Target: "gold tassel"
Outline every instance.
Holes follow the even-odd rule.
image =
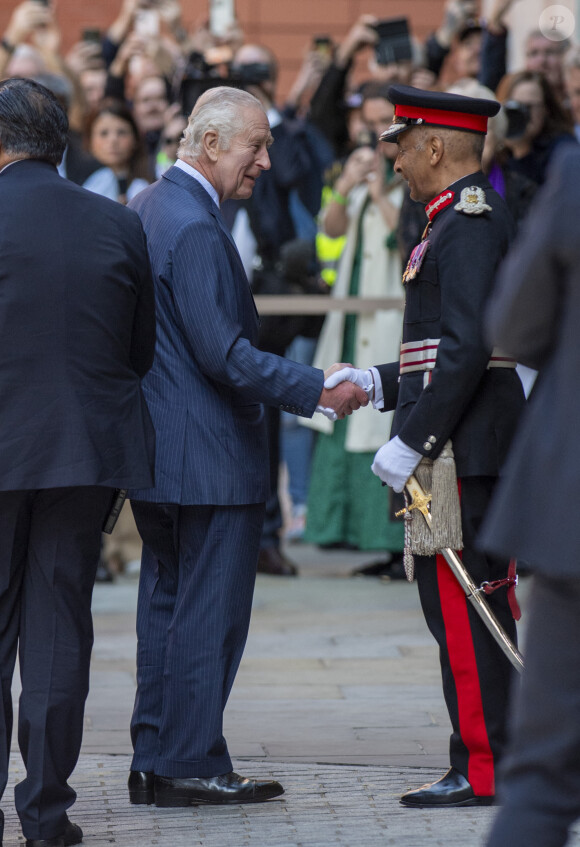
[[[448,439],[441,453],[433,463],[431,509],[433,532],[433,547],[438,551],[445,548],[456,550],[463,549],[460,503],[457,482],[456,467],[451,443]]]
[[[432,533],[421,513],[417,510],[411,510],[412,520],[410,523],[410,549],[413,554],[423,556],[429,556],[434,554],[433,540]],[[423,458],[415,471],[415,475],[420,485],[426,493],[430,493],[432,490],[433,462],[430,458]]]
[[[433,556],[442,549],[449,547],[454,550],[463,550],[460,506],[455,465],[451,441],[447,441],[439,457],[434,460],[423,458],[415,470],[417,480],[425,492],[432,495],[431,503],[432,531],[419,510],[414,509],[406,513],[406,540],[405,547],[411,554],[423,556]]]

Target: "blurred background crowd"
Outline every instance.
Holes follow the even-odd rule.
[[[555,148],[580,141],[580,49],[573,39],[540,28],[535,2],[527,0],[489,0],[482,9],[477,0],[383,1],[380,16],[362,13],[349,23],[344,12],[354,4],[319,1],[329,13],[328,31],[315,31],[298,46],[301,59],[289,64],[284,33],[279,27],[274,49],[237,15],[232,0],[213,0],[208,7],[192,0],[124,0],[103,25],[103,10],[73,35],[63,0],[27,0],[1,12],[0,77],[29,76],[50,88],[66,107],[70,122],[69,144],[60,169],[62,176],[124,204],[173,165],[187,117],[200,93],[217,83],[242,86],[261,100],[267,112],[275,142],[271,150],[272,169],[262,175],[250,201],[225,203],[222,207],[256,294],[327,294],[332,297],[401,299],[400,307],[346,314],[336,309],[323,318],[297,314],[263,317],[261,347],[322,368],[337,360],[362,368],[398,358],[402,313],[402,270],[426,223],[424,207],[410,200],[406,186],[393,170],[396,146],[377,142],[393,119],[387,86],[394,82],[500,100],[504,108],[491,122],[482,165],[495,189],[504,196],[518,224],[525,216]],[[403,528],[393,516],[399,506],[369,469],[374,453],[387,439],[391,420],[369,408],[334,424],[319,415],[309,422],[268,408],[272,486],[258,570],[283,576],[297,573],[281,546],[281,539],[378,552],[363,574],[402,576]],[[101,574],[105,580],[139,558],[139,545],[127,508],[114,536],[107,541]],[[289,28],[288,43],[296,45],[296,30]],[[251,7],[244,3],[244,17],[251,21]],[[428,8],[432,26],[420,11]],[[303,6],[290,4],[297,16]]]

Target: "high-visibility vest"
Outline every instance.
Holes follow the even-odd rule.
[[[316,255],[321,269],[320,274],[325,283],[330,287],[334,284],[336,280],[338,264],[346,242],[346,235],[333,238],[318,230],[316,237]],[[332,195],[332,188],[329,186],[324,186],[322,193],[321,212],[329,202]]]

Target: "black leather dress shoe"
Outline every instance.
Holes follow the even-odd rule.
[[[403,794],[399,801],[404,806],[420,808],[427,807],[431,808],[440,807],[481,806],[493,805],[494,796],[476,796],[468,780],[455,768],[451,767],[447,773],[439,780]]]
[[[172,778],[155,776],[155,804],[159,807],[181,807],[208,804],[222,805],[227,804],[258,803],[271,799],[285,793],[282,785],[276,781],[260,781],[245,778],[231,771],[231,773],[210,778]]]
[[[402,554],[394,554],[388,561],[384,559],[356,568],[351,572],[351,576],[379,577],[392,580],[398,580],[407,578],[405,573]]]
[[[275,546],[271,546],[260,549],[257,568],[257,572],[265,574],[283,576],[293,576],[297,575],[297,567]]]
[[[153,804],[155,800],[154,793],[154,775],[152,772],[134,771],[130,771],[128,782],[129,795],[130,803],[137,805],[149,805]]]
[[[72,847],[82,842],[83,836],[82,829],[76,824],[67,819],[67,823],[63,834],[49,839],[26,839],[26,847]]]

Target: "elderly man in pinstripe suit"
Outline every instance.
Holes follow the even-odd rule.
[[[141,217],[147,237],[156,286],[157,344],[154,364],[143,386],[157,434],[156,484],[132,497],[132,508],[144,543],[138,609],[137,695],[131,727],[134,755],[128,786],[131,802],[161,806],[260,802],[284,793],[279,782],[250,780],[234,773],[222,730],[224,709],[241,658],[247,634],[269,475],[263,403],[309,417],[318,408],[342,417],[367,402],[366,392],[346,382],[331,391],[324,389],[324,372],[257,350],[259,319],[237,249],[220,215],[219,203],[227,198],[249,198],[259,174],[270,166],[267,149],[271,141],[268,119],[260,103],[246,92],[220,87],[207,92],[197,101],[180,147],[178,162],[155,184],[141,193],[131,204]]]

